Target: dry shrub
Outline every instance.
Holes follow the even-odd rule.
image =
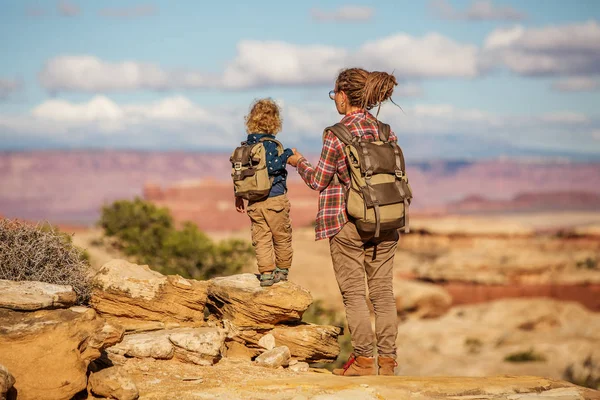
[[[39,281],[53,284],[66,285],[71,285],[77,294],[77,300],[79,304],[85,304],[89,299],[91,288],[91,283],[89,275],[89,263],[84,252],[73,244],[70,236],[47,224],[32,225],[18,220],[0,219],[0,279],[16,281]]]

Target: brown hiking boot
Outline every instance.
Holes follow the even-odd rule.
[[[395,359],[391,357],[378,356],[378,362],[379,370],[378,375],[395,375],[394,369],[398,365]]]
[[[375,375],[374,361],[374,358],[372,357],[355,356],[354,354],[351,354],[348,360],[341,369],[335,369],[332,371],[334,375],[351,376]]]

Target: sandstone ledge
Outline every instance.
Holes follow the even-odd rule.
[[[243,362],[224,359],[211,367],[201,367],[188,364],[175,364],[163,362],[151,362],[129,359],[126,366],[139,389],[141,399],[169,399],[176,390],[179,400],[197,399],[266,400],[439,400],[593,400],[600,400],[600,392],[585,388],[563,381],[530,376],[452,377],[371,376],[365,377],[336,377],[326,371],[322,373],[306,372],[294,372],[288,369],[274,369],[257,366],[250,362]],[[187,377],[201,377],[202,383],[186,381]]]

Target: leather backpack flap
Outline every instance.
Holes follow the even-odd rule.
[[[391,143],[385,142],[374,142],[364,141],[360,140],[356,146],[359,154],[361,154],[360,160],[361,166],[361,170],[365,172],[370,169],[372,174],[387,173],[393,174],[397,168],[396,167],[396,158],[394,149]]]

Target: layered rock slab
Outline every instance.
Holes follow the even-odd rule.
[[[303,314],[313,301],[312,297],[309,291],[294,283],[287,281],[276,284],[270,287],[262,287],[254,274],[241,274],[227,277],[214,278],[209,281],[207,304],[211,313],[220,319],[227,319],[242,329],[269,329],[282,322],[296,322],[301,320]]]
[[[312,363],[333,362],[337,357],[340,351],[340,347],[337,338],[342,332],[342,328],[335,326],[309,324],[304,323],[289,325],[278,325],[272,329],[267,331],[245,330],[240,331],[237,337],[242,340],[248,347],[253,348],[261,347],[261,339],[264,343],[264,338],[270,335],[273,337],[275,346],[285,346],[289,348],[292,357],[300,361],[304,361]]]
[[[102,266],[93,279],[94,288],[90,302],[91,306],[109,321],[115,321],[121,325],[128,331],[140,331],[180,327],[184,326],[197,327],[203,324],[208,282],[182,278],[178,275],[166,276],[152,270],[146,265],[138,265],[122,260],[112,260]]]
[[[179,328],[132,334],[126,335],[122,342],[106,350],[110,357],[119,356],[125,357],[150,358],[168,360],[174,358],[184,362],[200,365],[212,365],[221,358],[226,334],[225,330],[215,327],[202,327],[200,328]],[[119,363],[125,360],[114,359]]]
[[[76,300],[76,294],[72,287],[68,285],[59,285],[42,282],[32,281],[20,281],[0,280],[0,308],[25,311],[33,311],[43,309],[67,308],[75,304]]]

